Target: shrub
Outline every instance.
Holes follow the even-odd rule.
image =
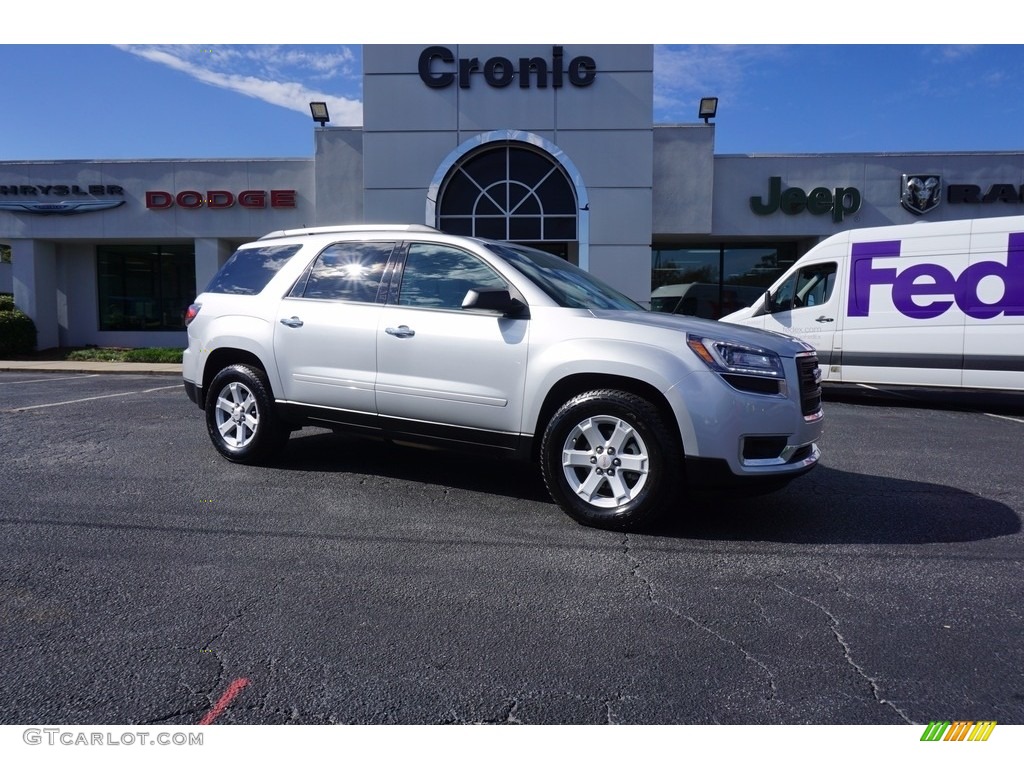
[[[128,362],[173,363],[182,363],[182,349],[176,348],[141,348],[139,349],[133,349],[126,351],[124,359]]]
[[[182,350],[178,348],[140,348],[136,349],[112,347],[106,348],[92,347],[84,349],[75,350],[67,354],[66,359],[74,361],[131,362],[166,363],[182,363]]]
[[[37,341],[37,330],[32,319],[16,308],[10,309],[0,309],[0,356],[17,355],[25,355],[34,351]]]
[[[89,348],[85,349],[75,350],[67,354],[65,359],[71,361],[90,361],[119,362],[123,361],[126,350],[115,348]]]
[[[0,311],[9,311],[15,309],[14,300],[13,295],[8,293],[0,293]]]

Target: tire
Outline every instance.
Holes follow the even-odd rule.
[[[263,462],[279,452],[291,432],[281,421],[275,410],[269,386],[262,371],[245,365],[237,364],[225,368],[218,372],[211,382],[206,405],[206,423],[211,440],[219,453],[233,462],[251,464]]]
[[[542,471],[549,493],[568,515],[583,525],[614,530],[631,530],[654,523],[675,496],[682,471],[682,451],[675,433],[657,408],[639,395],[615,390],[598,390],[577,395],[559,408],[546,427],[541,446]]]

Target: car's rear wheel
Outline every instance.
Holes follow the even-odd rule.
[[[598,390],[581,394],[566,402],[554,415],[546,428],[541,447],[541,461],[545,482],[553,498],[572,518],[585,525],[618,530],[628,530],[652,523],[664,510],[677,488],[682,466],[678,441],[659,410],[647,400],[631,393],[613,390]]]
[[[206,423],[212,441],[218,452],[232,461],[242,463],[258,463],[271,457],[282,447],[290,432],[276,414],[269,386],[261,370],[238,364],[221,369],[211,382],[206,407]]]

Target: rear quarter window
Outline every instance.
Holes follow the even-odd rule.
[[[260,293],[277,273],[301,248],[302,244],[293,244],[238,249],[221,268],[207,287],[204,292],[243,295],[254,295]]]

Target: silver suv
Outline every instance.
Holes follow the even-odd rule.
[[[583,524],[622,530],[645,524],[667,510],[685,510],[687,490],[699,486],[777,488],[817,465],[822,424],[820,374],[814,349],[796,338],[717,322],[652,313],[559,257],[518,245],[449,235],[425,226],[364,226],[278,231],[239,248],[189,309],[183,372],[186,393],[203,411],[215,449],[232,462],[253,463],[269,460],[295,430],[307,424],[402,441],[497,453],[511,459],[538,461],[551,496],[571,517]]]

